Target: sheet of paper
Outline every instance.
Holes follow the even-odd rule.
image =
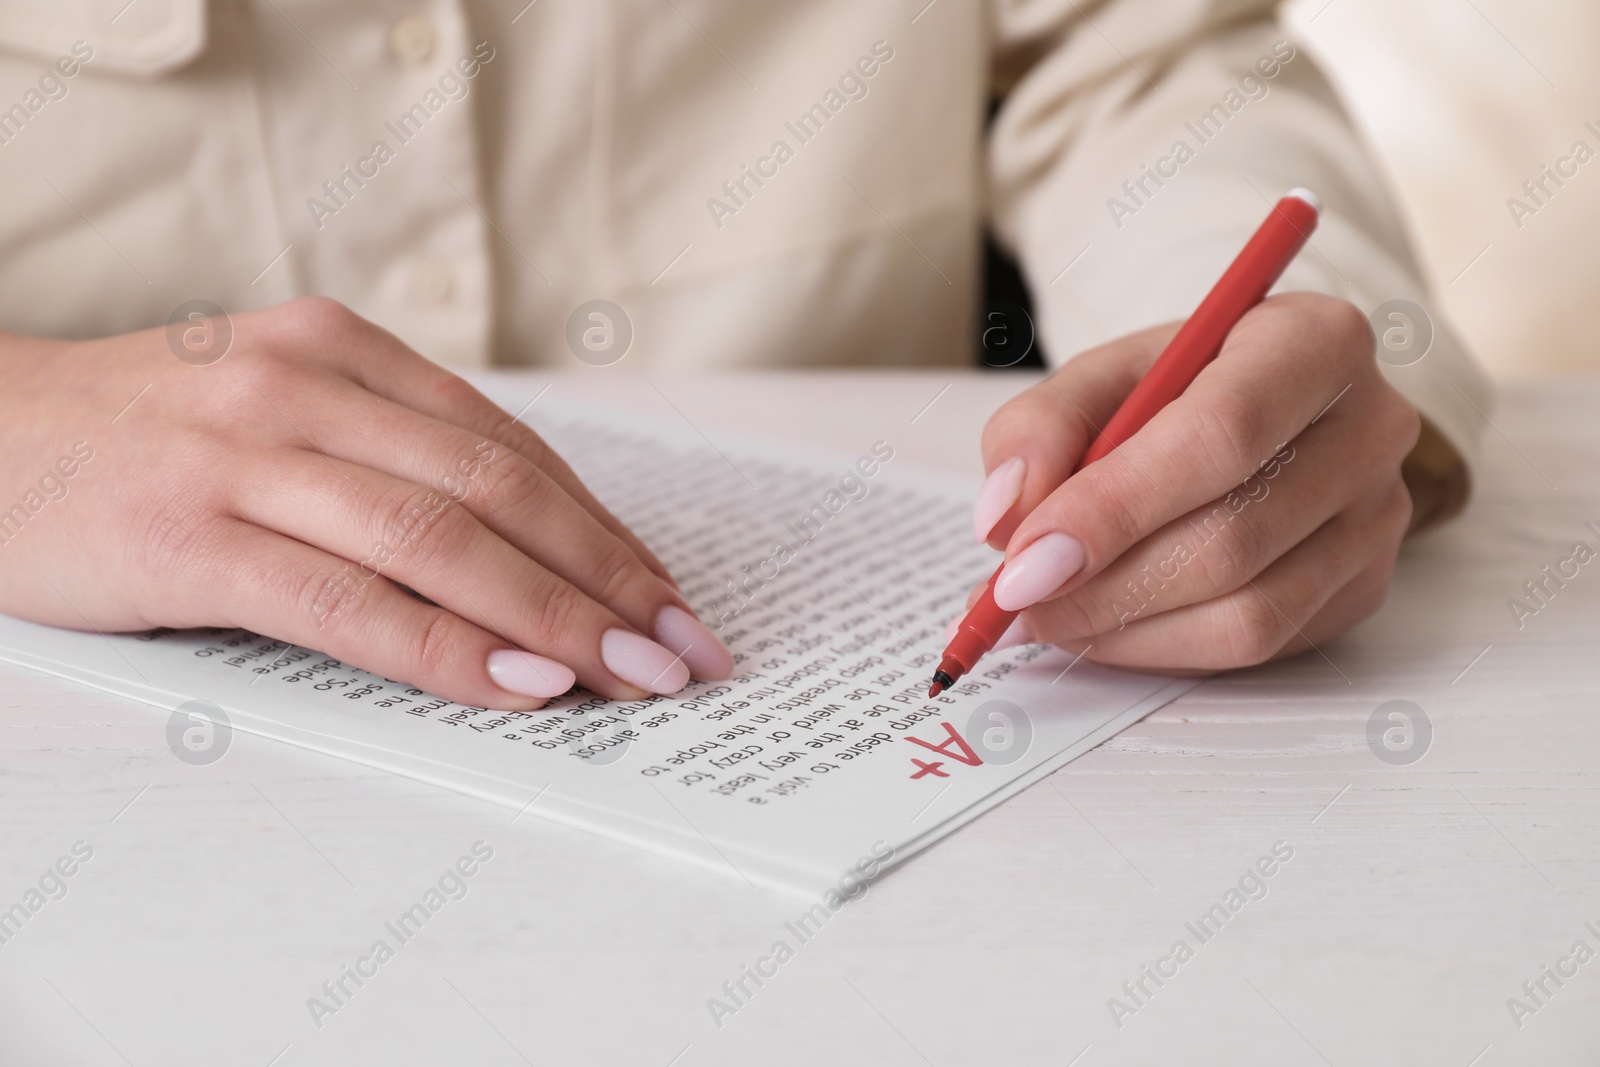
[[[863,441],[858,454],[830,455],[702,431],[686,424],[566,404],[554,389],[527,417],[617,515],[643,537],[672,569],[689,601],[734,650],[737,678],[642,701],[607,701],[581,690],[530,713],[501,713],[457,705],[298,647],[239,630],[116,635],[60,631],[0,617],[0,657],[172,710],[203,700],[223,709],[232,727],[380,767],[583,828],[775,890],[813,899],[852,868],[893,866],[1177,696],[1195,683],[1107,670],[1039,645],[994,654],[950,692],[929,700],[925,692],[947,625],[998,558],[970,541],[971,487],[916,470],[894,455],[892,441]],[[503,396],[512,411],[527,397]]]

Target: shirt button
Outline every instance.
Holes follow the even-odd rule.
[[[408,280],[410,293],[414,299],[434,304],[442,304],[449,301],[453,295],[455,287],[454,272],[446,262],[435,258],[423,258],[415,261],[411,266]]]
[[[389,47],[394,56],[401,61],[416,64],[424,63],[433,55],[436,44],[436,34],[431,24],[425,17],[418,15],[408,15],[395,22],[389,34]]]

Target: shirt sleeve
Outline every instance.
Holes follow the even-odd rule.
[[[1280,281],[1278,291],[1312,290],[1344,298],[1395,328],[1379,351],[1384,375],[1424,415],[1430,462],[1420,467],[1447,481],[1427,501],[1436,519],[1461,508],[1491,402],[1489,383],[1447,324],[1434,315],[1391,197],[1328,81],[1273,20],[1271,0],[996,0],[992,8],[998,110],[991,126],[987,158],[990,219],[1000,242],[1017,258],[1034,297],[1037,339],[1052,363],[1136,329],[1188,316],[1281,194],[1299,185],[1316,191],[1325,206],[1317,234]]]

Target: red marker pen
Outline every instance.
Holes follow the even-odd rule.
[[[1139,431],[1155,414],[1182,394],[1206,365],[1215,359],[1229,333],[1249,310],[1259,304],[1306,242],[1319,221],[1320,203],[1315,194],[1297,187],[1276,203],[1271,213],[1088,448],[1076,468],[1077,472],[1108,454]],[[950,687],[990,651],[1019,613],[999,609],[992,592],[1004,564],[986,584],[984,592],[961,622],[932,678],[930,698]]]

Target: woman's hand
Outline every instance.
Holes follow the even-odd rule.
[[[331,300],[312,298],[233,318],[232,347],[219,362],[197,367],[174,357],[163,329],[83,343],[0,337],[0,612],[77,630],[126,631],[156,627],[239,626],[323,653],[458,702],[509,710],[534,708],[578,682],[610,698],[633,698],[680,689],[690,677],[726,678],[733,664],[722,644],[694,618],[658,559],[594,499],[564,462],[533,433],[465,383]]]
[[[1006,568],[994,592],[1002,609],[1026,609],[1006,642],[1048,641],[1116,666],[1183,672],[1242,667],[1297,653],[1332,638],[1377,610],[1383,601],[1412,511],[1400,465],[1419,435],[1419,414],[1379,374],[1370,327],[1355,306],[1329,297],[1300,293],[1274,297],[1247,314],[1191,388],[1113,453],[1070,478],[1079,457],[1177,329],[1157,327],[1085,353],[996,412],[985,429],[982,448],[989,475],[974,511],[977,537],[1006,552]]]

